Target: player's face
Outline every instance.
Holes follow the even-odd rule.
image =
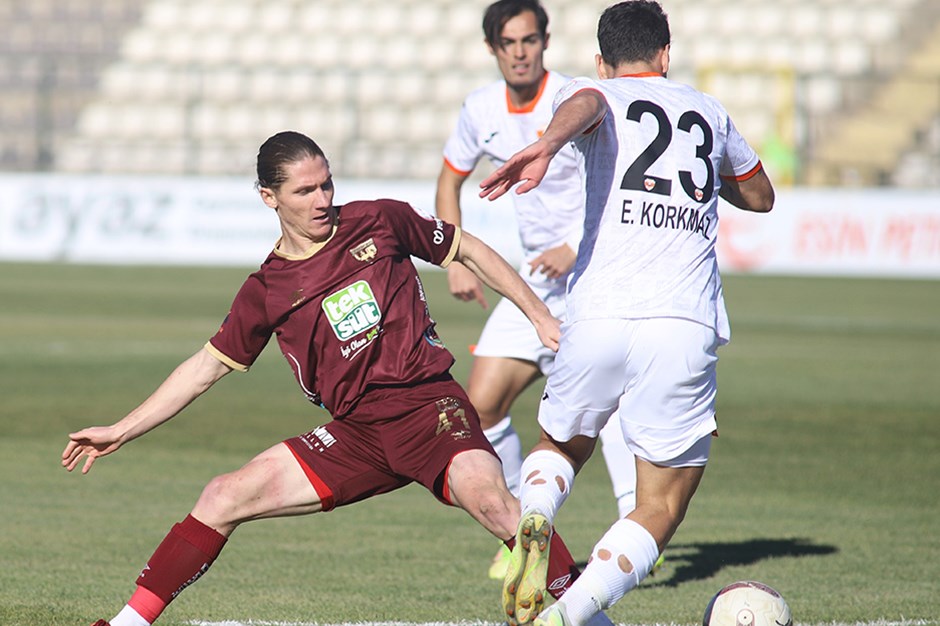
[[[324,242],[331,236],[336,219],[336,210],[333,205],[334,187],[328,163],[323,157],[317,156],[290,163],[283,168],[287,178],[277,190],[262,189],[262,195],[266,203],[277,210],[286,244],[296,244],[305,250],[310,244]]]
[[[547,46],[547,35],[544,39],[539,31],[535,14],[530,11],[524,11],[506,22],[501,32],[497,48],[490,48],[497,60],[498,66],[508,85],[515,90],[524,90],[538,87],[544,75],[543,54]]]

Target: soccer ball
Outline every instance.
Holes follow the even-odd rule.
[[[793,626],[790,610],[786,602],[778,592],[763,583],[752,581],[741,581],[730,584],[718,591],[708,604],[704,615],[703,626]]]

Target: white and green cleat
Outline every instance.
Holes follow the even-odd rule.
[[[493,580],[504,580],[508,571],[511,555],[511,551],[506,545],[502,544],[493,558],[488,571],[488,577]]]
[[[533,511],[522,516],[517,529],[515,545],[511,553],[505,578],[503,583],[502,600],[509,626],[525,626],[533,622],[543,607],[547,590],[547,577],[549,558],[549,549],[552,532],[551,524],[545,516]]]
[[[572,622],[567,614],[566,609],[563,602],[558,601],[541,612],[534,621],[533,626],[572,626]]]

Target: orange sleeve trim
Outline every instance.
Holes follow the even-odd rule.
[[[509,113],[514,114],[531,113],[541,98],[546,87],[549,76],[549,72],[547,70],[544,75],[538,91],[534,99],[523,107],[516,107],[511,101],[509,87],[506,88],[506,97],[507,109]]]
[[[460,169],[455,166],[445,157],[444,160],[444,164],[448,169],[457,174],[464,177],[469,176],[472,172],[472,170],[464,170]]]
[[[450,250],[444,260],[441,262],[440,267],[445,268],[455,259],[459,246],[462,235],[462,230],[459,226],[455,226],[455,233]]]
[[[235,370],[242,372],[246,372],[249,370],[249,366],[237,362],[232,359],[220,351],[215,346],[211,345],[211,341],[206,343],[204,347],[207,352],[227,366]]]
[[[301,458],[291,445],[285,444],[291,452],[304,472],[320,499],[322,512],[327,512],[333,509],[335,505],[334,495],[332,491],[314,471]]]
[[[745,173],[740,175],[734,176],[722,176],[721,178],[728,180],[734,180],[739,182],[748,180],[754,176],[762,170],[762,164],[760,160],[752,169]]]

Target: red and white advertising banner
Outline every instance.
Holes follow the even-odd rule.
[[[782,190],[778,192],[775,207],[770,214],[752,214],[721,203],[717,252],[722,272],[808,275],[909,277],[940,278],[940,191],[914,191],[890,189],[834,189],[830,190]]]
[[[0,260],[138,264],[191,264],[255,266],[262,261],[280,234],[276,217],[261,201],[250,179],[222,178],[29,175],[0,175]],[[940,190],[852,189],[779,189],[775,209],[769,214],[751,214],[722,203],[717,250],[723,273],[940,278]],[[478,198],[473,182],[466,183],[463,193],[463,227],[493,246],[515,265],[521,262],[521,251],[509,194],[493,203]],[[336,203],[385,197],[405,200],[424,213],[434,213],[434,181],[368,181],[336,180]]]

